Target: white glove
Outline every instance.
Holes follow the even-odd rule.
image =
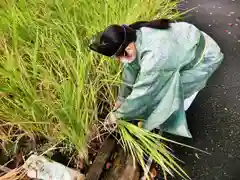
[[[107,116],[104,122],[104,128],[109,131],[111,131],[111,132],[115,130],[117,126],[117,118],[114,112],[110,112]]]

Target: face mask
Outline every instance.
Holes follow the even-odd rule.
[[[133,62],[136,58],[135,56],[131,57],[130,59],[126,57],[123,57],[119,60],[124,64],[125,64]]]

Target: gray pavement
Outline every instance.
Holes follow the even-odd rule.
[[[210,80],[206,88],[200,93],[187,113],[189,126],[194,138],[190,140],[175,137],[175,139],[201,149],[208,151],[211,155],[202,154],[188,149],[176,147],[175,152],[185,163],[184,168],[193,180],[240,180],[240,0],[192,0],[186,1],[181,5],[181,8],[189,9],[195,7],[197,8],[186,15],[187,21],[193,23],[199,28],[207,33],[217,41],[225,55],[225,60],[219,69]]]

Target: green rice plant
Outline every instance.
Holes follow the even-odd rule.
[[[105,116],[111,109],[117,94],[116,88],[121,82],[121,67],[117,62],[90,52],[87,46],[89,38],[95,33],[114,23],[121,24],[126,24],[141,20],[148,20],[156,18],[165,18],[176,19],[181,17],[181,13],[176,11],[177,1],[167,0],[123,0],[119,1],[113,0],[3,0],[0,4],[0,114],[1,128],[11,127],[6,134],[0,136],[1,140],[21,138],[20,134],[31,136],[43,136],[50,141],[57,142],[64,141],[76,147],[80,157],[87,159],[88,154],[87,150],[94,128]],[[143,131],[142,139],[136,152],[131,153],[139,159],[139,153],[148,150],[148,145],[153,148],[158,148],[153,143],[153,135]],[[120,133],[122,140],[127,140],[129,148],[138,143],[132,139],[133,134],[126,133],[126,124],[120,123]],[[171,162],[163,161],[154,149],[150,154],[156,156],[155,160],[164,167],[177,167],[174,161],[170,160],[171,155],[163,156]],[[168,153],[166,149],[159,149]],[[134,131],[141,131],[139,128]],[[166,169],[168,173],[172,171]]]
[[[153,133],[132,124],[126,121],[120,120],[118,122],[118,131],[120,135],[121,139],[119,141],[126,152],[130,153],[134,161],[137,161],[143,169],[146,174],[148,173],[145,165],[144,158],[148,156],[152,158],[156,163],[160,165],[164,174],[168,173],[173,177],[175,173],[180,176],[184,179],[191,179],[176,161],[180,161],[173,153],[172,155],[172,150],[164,142],[169,142],[184,146],[191,148],[191,147],[165,138],[160,135]]]

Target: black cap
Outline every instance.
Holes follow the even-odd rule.
[[[113,28],[110,26],[104,31],[99,32],[94,35],[91,39],[90,41],[89,48],[94,51],[102,54],[109,57],[116,55],[114,56],[119,56],[123,54],[125,49],[127,45],[126,40],[126,30],[124,26],[122,26],[123,30],[124,33],[122,42],[118,43],[114,42],[113,40],[109,39],[108,35],[104,34],[105,32],[107,33],[109,28]]]

